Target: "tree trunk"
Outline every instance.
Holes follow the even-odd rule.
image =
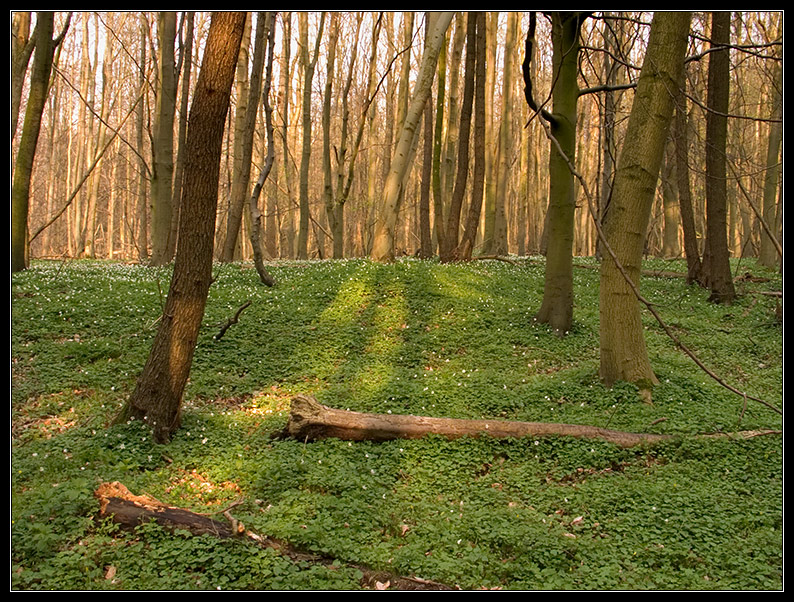
[[[407,169],[416,130],[431,90],[440,48],[445,39],[445,33],[454,15],[450,12],[442,12],[434,16],[435,21],[429,41],[425,48],[419,75],[399,138],[384,187],[384,202],[377,219],[375,238],[371,255],[372,260],[383,262],[394,261],[394,234],[399,211],[400,190]]]
[[[473,179],[469,209],[460,243],[454,252],[454,258],[459,261],[471,260],[479,226],[484,192],[486,164],[485,149],[486,109],[485,89],[486,85],[486,39],[487,33],[485,12],[470,13],[470,18],[476,21],[475,73],[474,78],[475,91],[474,142],[474,154]],[[505,78],[510,79],[506,74]]]
[[[687,265],[687,284],[700,283],[702,276],[702,265],[697,237],[692,199],[688,148],[689,144],[687,110],[686,105],[686,78],[682,77],[681,83],[675,94],[676,103],[673,130],[673,135],[675,146],[677,187],[685,254]]]
[[[167,442],[179,426],[182,395],[188,378],[210,286],[222,142],[235,68],[244,29],[245,13],[219,12],[213,14],[189,120],[185,174],[176,258],[164,312],[148,358],[135,389],[117,420],[124,421],[131,418],[144,420],[150,425],[156,442]]]
[[[151,225],[152,247],[151,264],[155,266],[165,265],[171,261],[170,249],[171,225],[173,207],[172,203],[174,118],[175,114],[176,92],[175,63],[174,47],[176,31],[176,12],[164,11],[158,14],[158,23],[160,82],[158,88],[153,139],[153,153],[151,191]]]
[[[251,95],[246,112],[246,127],[251,129],[250,149],[245,150],[251,162],[253,153],[253,133],[259,104],[258,97],[253,96],[254,92],[261,96],[265,114],[267,147],[263,168],[246,205],[246,212],[250,227],[250,239],[255,267],[262,283],[268,286],[273,286],[277,283],[264,265],[265,247],[263,236],[262,214],[259,209],[258,200],[263,186],[270,173],[275,159],[274,132],[272,118],[272,110],[269,104],[269,94],[272,78],[272,67],[274,47],[274,12],[263,12],[258,14],[256,41],[254,53],[250,91]],[[262,84],[263,70],[267,61],[265,80]],[[250,180],[250,168],[245,180]]]
[[[562,436],[602,439],[623,447],[628,447],[665,440],[671,437],[663,435],[622,432],[585,425],[494,420],[475,420],[440,418],[410,415],[362,413],[335,409],[322,405],[315,398],[301,395],[292,399],[288,423],[280,435],[302,441],[332,438],[356,441],[385,441],[397,439],[418,439],[432,434],[451,438],[490,436],[496,438],[508,438]]]
[[[469,12],[467,21],[466,55],[464,73],[464,89],[460,115],[457,163],[457,170],[452,197],[445,224],[444,247],[440,249],[439,255],[442,262],[447,262],[455,260],[455,252],[459,243],[460,218],[464,199],[467,191],[469,166],[471,120],[476,76],[475,71],[477,63],[477,30],[478,12]]]
[[[225,233],[219,256],[221,262],[230,262],[241,257],[241,229],[245,204],[248,196],[248,187],[250,180],[254,129],[259,91],[252,88],[254,73],[249,76],[249,67],[253,71],[257,68],[249,65],[252,19],[249,13],[237,65],[235,87],[235,96],[237,100],[234,115],[232,171],[232,179],[226,215]],[[261,49],[262,24],[259,23],[256,34]],[[254,99],[253,123],[249,114],[249,106]],[[259,80],[261,83],[261,70],[263,62],[259,62]]]
[[[181,58],[181,64],[182,77],[177,139],[177,152],[174,170],[174,177],[172,201],[172,216],[169,254],[173,254],[176,249],[182,187],[183,183],[185,144],[191,85],[192,58],[194,35],[194,24],[195,16],[194,12],[188,12],[185,16],[185,38]]]
[[[658,12],[654,15],[649,42],[637,87],[612,192],[612,198],[604,227],[606,241],[632,283],[639,283],[642,256],[649,217],[675,102],[671,93],[679,86],[689,30],[690,14],[685,12]],[[635,383],[645,392],[657,381],[648,358],[638,300],[612,257],[608,255],[601,263],[600,294],[600,375],[605,384],[611,385],[620,380]]]
[[[775,77],[771,92],[773,107],[769,127],[766,160],[766,172],[764,176],[764,182],[762,211],[763,219],[773,232],[778,232],[775,227],[777,210],[777,188],[782,168],[781,151],[783,132],[783,104],[782,93],[783,89],[782,68],[778,63],[775,67]],[[762,265],[772,268],[783,258],[778,255],[775,243],[767,233],[765,228],[762,227],[758,262]]]
[[[707,229],[706,274],[711,293],[709,300],[716,303],[730,304],[736,296],[729,261],[729,253],[727,237],[727,192],[726,165],[727,115],[729,108],[729,49],[731,12],[715,11],[712,16],[711,46],[714,50],[709,55],[706,133],[706,197]]]
[[[564,13],[554,12],[552,16],[553,68],[554,85],[553,92],[553,110],[550,121],[551,132],[558,144],[552,143],[549,159],[549,203],[547,217],[547,244],[543,302],[534,320],[549,326],[559,335],[567,334],[572,326],[573,312],[573,278],[572,261],[575,205],[574,179],[568,163],[575,164],[577,105],[579,91],[577,82],[578,66],[579,33],[583,17],[578,13]],[[559,148],[565,155],[561,156]]]
[[[25,269],[28,265],[28,243],[27,236],[31,181],[34,161],[41,125],[42,116],[46,102],[55,46],[52,36],[54,16],[52,12],[37,12],[36,47],[33,63],[29,93],[20,141],[14,168],[11,197],[11,272],[17,272]]]
[[[321,16],[319,27],[315,40],[315,49],[311,55],[308,46],[308,14],[299,12],[301,59],[303,67],[302,138],[299,190],[300,219],[298,237],[298,259],[308,259],[308,244],[310,213],[309,194],[309,173],[311,154],[311,133],[312,129],[311,112],[312,83],[316,64],[318,57],[325,16],[324,11]]]
[[[419,209],[419,217],[420,245],[417,256],[424,259],[432,257],[433,253],[430,220],[430,197],[432,184],[433,164],[433,152],[434,144],[433,139],[434,127],[433,120],[434,108],[431,97],[426,104],[423,116],[423,151]],[[425,32],[426,38],[430,31],[430,20],[426,20]],[[446,46],[446,42],[442,46]]]

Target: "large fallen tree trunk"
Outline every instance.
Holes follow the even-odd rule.
[[[602,439],[623,447],[631,447],[646,443],[654,443],[672,438],[667,435],[624,432],[585,425],[494,420],[471,420],[404,415],[363,413],[334,409],[323,405],[311,396],[299,395],[292,399],[290,413],[287,424],[281,435],[303,440],[315,440],[329,438],[348,440],[364,440],[383,441],[402,438],[412,439],[434,434],[452,438],[468,436],[476,437],[486,435],[498,438],[540,437],[554,435]]]

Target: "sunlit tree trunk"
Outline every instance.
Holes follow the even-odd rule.
[[[509,167],[513,151],[513,134],[512,130],[513,110],[513,90],[515,81],[516,49],[518,18],[518,12],[511,11],[508,15],[504,57],[503,77],[502,110],[498,141],[499,147],[496,174],[496,188],[494,202],[493,235],[493,252],[499,255],[504,255],[508,254],[507,210],[509,202]]]
[[[376,261],[392,261],[394,257],[394,235],[399,212],[400,189],[406,172],[409,166],[408,161],[414,141],[414,135],[431,90],[441,45],[445,39],[445,33],[454,15],[451,11],[433,14],[435,22],[425,50],[413,94],[391,163],[389,172],[384,188],[384,202],[377,218],[376,229],[371,258]]]
[[[181,400],[189,374],[211,280],[215,216],[217,207],[220,160],[224,129],[236,63],[244,28],[245,13],[219,12],[213,14],[189,119],[183,200],[179,228],[178,246],[172,278],[163,315],[148,358],[135,389],[117,420],[141,419],[151,426],[156,443],[168,442],[180,423]]]
[[[444,247],[439,249],[439,255],[442,262],[447,262],[455,260],[455,252],[459,243],[460,218],[464,199],[468,189],[471,120],[474,97],[477,42],[477,17],[478,13],[470,12],[467,17],[466,55],[464,73],[464,89],[460,117],[457,162],[457,169],[451,201],[446,218],[444,242]]]
[[[310,215],[309,192],[309,174],[311,155],[311,142],[312,128],[311,111],[312,83],[315,69],[319,54],[319,50],[326,13],[322,13],[315,41],[314,51],[310,53],[308,45],[308,16],[304,11],[298,14],[299,21],[301,62],[303,67],[302,114],[302,146],[300,170],[299,191],[300,217],[298,236],[298,259],[307,259]]]
[[[148,260],[149,254],[149,237],[147,191],[147,184],[149,180],[149,168],[146,162],[144,150],[144,102],[140,102],[137,106],[135,113],[135,142],[139,158],[136,214],[137,219],[136,243],[139,262],[144,262]],[[139,64],[138,92],[142,95],[146,94],[148,83],[146,79],[146,73],[143,67],[146,63],[148,21],[144,15],[140,15]]]
[[[220,225],[225,231],[218,253],[219,261],[230,262],[240,257],[240,233],[242,222],[243,209],[247,195],[248,183],[245,170],[250,174],[251,157],[245,157],[249,134],[252,140],[253,132],[246,132],[246,114],[250,96],[249,67],[252,19],[249,13],[238,59],[234,89],[235,105],[233,123],[233,135],[231,185],[225,211],[225,224]]]
[[[181,85],[177,140],[177,151],[174,172],[172,203],[171,235],[169,239],[171,247],[168,253],[173,254],[176,248],[178,231],[178,222],[180,210],[181,194],[183,182],[185,145],[187,126],[187,119],[191,89],[190,85],[191,79],[195,13],[190,11],[185,14],[185,36],[180,57],[182,77]]]
[[[11,99],[11,140],[15,138],[17,130],[22,93],[25,77],[35,44],[34,39],[30,37],[31,17],[31,12],[13,12],[11,30],[11,87],[10,91]]]
[[[293,258],[293,247],[294,231],[292,225],[293,210],[292,206],[293,196],[292,164],[289,137],[290,128],[291,86],[291,47],[292,25],[290,12],[282,12],[282,50],[281,55],[279,97],[278,102],[281,119],[282,162],[285,191],[281,214],[281,222],[279,226],[279,236],[280,258]]]
[[[151,193],[151,225],[152,249],[151,264],[156,266],[168,264],[173,257],[169,254],[170,244],[172,212],[173,154],[174,123],[176,95],[175,60],[174,47],[176,32],[176,13],[168,11],[158,13],[159,67],[159,77],[153,137],[153,151]]]
[[[647,228],[674,105],[673,93],[680,83],[689,30],[690,14],[685,12],[656,12],[654,16],[649,40],[614,181],[611,201],[604,225],[604,233],[609,246],[632,283],[638,285]],[[607,386],[621,380],[634,383],[647,391],[657,380],[648,358],[638,300],[610,253],[606,253],[601,265],[600,290],[600,377]]]
[[[764,175],[764,183],[762,209],[763,218],[769,228],[776,233],[777,197],[778,182],[782,170],[781,151],[783,132],[783,105],[782,92],[783,88],[782,67],[778,63],[775,67],[775,76],[771,92],[773,107],[768,135],[766,158],[766,171]],[[766,232],[766,228],[761,228],[760,251],[758,260],[760,264],[769,267],[774,267],[781,258],[778,254],[774,242]]]
[[[250,225],[250,239],[255,267],[262,283],[268,286],[275,286],[275,280],[264,265],[266,252],[263,237],[262,215],[259,209],[258,200],[263,186],[271,172],[275,157],[274,127],[269,97],[272,80],[272,70],[275,36],[275,12],[258,13],[257,34],[252,71],[251,92],[261,90],[261,98],[264,111],[267,149],[261,172],[247,203],[247,214]],[[247,127],[254,129],[258,104],[258,100],[252,97],[247,110]],[[261,35],[259,30],[261,20]],[[262,80],[264,69],[264,83]]]

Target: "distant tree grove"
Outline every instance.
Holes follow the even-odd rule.
[[[405,254],[454,261],[485,255],[546,255],[547,289],[539,316],[562,331],[569,322],[567,276],[572,256],[605,256],[595,220],[611,221],[622,150],[638,141],[626,138],[655,14],[638,12],[477,12],[248,12],[223,137],[213,248],[216,261],[366,257],[385,262]],[[12,271],[24,269],[33,258],[94,258],[162,264],[173,261],[178,243],[189,115],[212,12],[12,12]],[[782,253],[782,12],[694,12],[688,22],[681,75],[659,88],[672,99],[669,127],[664,128],[659,173],[651,182],[647,219],[639,222],[642,254],[688,260],[691,278],[712,289],[714,301],[731,301],[724,267],[727,258],[752,256],[771,268],[780,264]]]

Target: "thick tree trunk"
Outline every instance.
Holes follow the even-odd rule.
[[[144,420],[151,425],[156,442],[167,442],[179,425],[182,395],[188,378],[210,286],[221,152],[225,122],[237,57],[244,27],[245,13],[219,12],[213,14],[201,69],[194,95],[188,128],[186,166],[176,259],[164,312],[148,358],[135,389],[117,420],[124,421],[131,418]]]
[[[281,436],[304,440],[316,440],[330,438],[357,441],[365,440],[380,441],[399,439],[418,439],[432,434],[451,438],[490,436],[496,438],[510,438],[560,436],[602,439],[622,447],[629,447],[661,441],[671,437],[663,435],[624,432],[585,425],[494,420],[469,420],[406,415],[361,413],[330,408],[321,404],[312,397],[300,395],[292,400],[288,422]]]
[[[578,66],[579,32],[583,18],[579,13],[554,13],[552,15],[553,62],[554,68],[553,111],[550,122],[552,134],[557,142],[552,144],[549,159],[549,204],[547,218],[548,246],[547,244],[543,302],[535,318],[537,322],[547,324],[559,335],[567,334],[573,323],[573,278],[572,261],[575,205],[574,178],[568,163],[575,164],[577,105],[579,91],[577,82]]]
[[[604,226],[605,237],[623,271],[619,269],[609,253],[601,263],[600,298],[600,376],[608,386],[622,380],[637,384],[645,392],[657,381],[648,358],[638,300],[626,278],[638,285],[648,222],[674,106],[673,91],[679,86],[689,30],[690,14],[685,12],[657,12],[654,16],[648,48],[644,61],[615,178],[611,201]]]

